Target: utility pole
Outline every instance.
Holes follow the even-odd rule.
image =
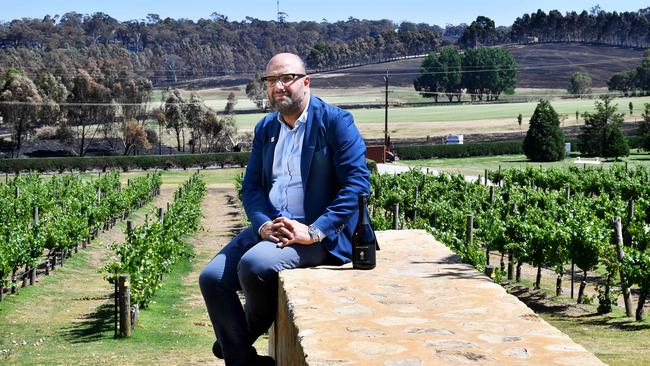
[[[389,148],[388,133],[388,82],[389,78],[388,74],[388,70],[386,70],[386,76],[384,76],[385,84],[385,135],[384,144],[387,150]]]

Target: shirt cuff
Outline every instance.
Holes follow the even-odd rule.
[[[258,237],[262,238],[261,232],[263,228],[264,227],[268,224],[272,222],[273,221],[267,221],[263,223],[258,229]]]

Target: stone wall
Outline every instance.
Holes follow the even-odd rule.
[[[269,349],[278,366],[363,365],[408,366],[441,365],[603,365],[598,359],[564,334],[544,321],[515,297],[506,293],[504,289],[469,265],[461,264],[450,250],[422,230],[377,232],[381,248],[376,269],[369,271],[353,270],[350,264],[340,267],[322,267],[281,272],[279,280],[279,304],[277,325],[271,329]]]

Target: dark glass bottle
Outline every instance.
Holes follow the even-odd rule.
[[[358,220],[352,239],[353,268],[367,270],[375,268],[376,264],[376,255],[377,243],[374,231],[371,226],[368,213],[367,204],[368,195],[363,194],[359,194],[359,215]]]

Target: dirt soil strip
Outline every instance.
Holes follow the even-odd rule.
[[[114,242],[123,241],[126,222],[118,222],[118,224],[108,231],[100,232],[97,238],[85,249],[74,255],[87,255],[89,265],[80,265],[73,268],[67,261],[63,269],[58,268],[51,272],[51,280],[38,277],[36,286],[43,286],[49,295],[29,300],[30,306],[17,307],[11,312],[4,311],[0,312],[0,326],[0,346],[0,350],[6,354],[0,354],[0,361],[11,360],[11,353],[22,353],[20,346],[37,346],[45,342],[51,341],[62,344],[57,348],[65,349],[71,346],[65,339],[71,329],[92,329],[92,323],[96,321],[95,316],[100,308],[112,306],[114,289],[104,278],[105,274],[98,271],[108,260],[112,254],[108,245]],[[174,187],[161,187],[161,193],[153,202],[132,214],[130,218],[136,226],[143,222],[145,214],[153,207],[162,207],[173,198]],[[43,359],[31,359],[36,363],[48,360],[47,355],[36,354]],[[6,345],[13,345],[18,347],[6,349]]]

